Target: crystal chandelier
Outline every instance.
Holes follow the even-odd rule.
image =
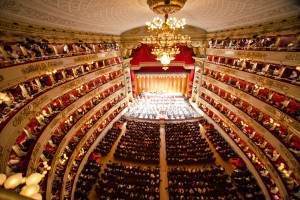
[[[177,19],[174,17],[168,18],[169,14],[180,10],[183,6],[186,0],[173,0],[168,1],[154,0],[148,0],[148,4],[153,11],[159,14],[164,14],[165,18],[164,20],[156,16],[151,22],[147,22],[146,25],[149,31],[150,31],[150,35],[145,37],[142,42],[142,43],[151,45],[153,48],[151,53],[156,56],[156,59],[160,61],[163,66],[163,69],[168,69],[168,65],[174,60],[176,55],[180,53],[178,46],[181,45],[189,45],[191,41],[189,36],[180,34],[180,30],[184,29],[184,25],[186,24],[186,19]]]

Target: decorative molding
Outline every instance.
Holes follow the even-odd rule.
[[[113,51],[109,52],[94,54],[77,56],[71,57],[67,57],[54,59],[39,61],[31,63],[18,65],[10,67],[4,68],[0,68],[0,75],[3,75],[3,80],[0,81],[0,90],[4,90],[17,84],[41,75],[68,67],[80,65],[87,63],[92,62],[103,60],[117,56],[118,52]]]
[[[30,121],[39,112],[48,104],[54,99],[78,87],[78,86],[88,82],[97,76],[97,74],[113,71],[119,67],[119,65],[116,67],[104,68],[81,77],[79,77],[58,87],[56,87],[36,98],[31,102],[25,106],[18,112],[11,119],[5,126],[2,130],[0,136],[0,149],[4,149],[0,157],[0,171],[5,172],[11,148],[15,142],[17,137],[19,136],[22,130]]]
[[[67,116],[72,113],[80,107],[86,102],[103,91],[115,84],[119,82],[122,82],[123,76],[122,76],[109,82],[102,85],[96,89],[78,99],[67,107],[61,112],[53,119],[51,121],[47,126],[40,136],[36,142],[35,146],[33,149],[29,164],[27,170],[27,174],[30,174],[37,169],[39,163],[40,156],[42,153],[48,141],[52,135],[54,133],[50,130],[55,130],[59,125],[60,127],[60,122],[66,119]]]
[[[291,66],[299,66],[300,60],[300,52],[291,52],[271,51],[259,51],[241,50],[225,49],[221,49],[207,48],[206,50],[206,54],[208,55],[212,55],[226,57],[234,58],[247,59],[269,63],[274,63]]]
[[[204,75],[202,75],[202,79],[209,82],[234,95],[237,96],[243,100],[250,103],[252,105],[256,105],[254,106],[263,112],[266,113],[272,117],[277,121],[281,122],[284,126],[288,127],[289,132],[293,133],[299,136],[300,136],[300,129],[299,122],[283,113],[277,109],[258,99],[246,93],[226,84],[214,79]]]
[[[214,127],[227,142],[231,147],[239,156],[245,163],[247,167],[256,180],[262,191],[264,195],[267,200],[271,200],[270,194],[269,194],[265,184],[263,183],[262,179],[259,174],[255,167],[249,159],[236,143],[233,140],[216,122],[200,110],[196,104],[190,101],[191,104],[195,110],[199,112],[200,111],[202,112],[205,119],[208,120],[209,123],[213,124]]]
[[[211,110],[230,127],[233,131],[237,133],[237,134],[247,145],[252,151],[256,153],[256,157],[259,157],[275,182],[277,187],[278,187],[279,191],[282,196],[283,200],[288,200],[288,194],[284,184],[281,179],[277,171],[262,150],[251,141],[236,125],[225,116],[208,103],[200,98],[199,99],[198,103],[202,104]]]
[[[276,80],[266,77],[255,74],[250,73],[243,71],[223,66],[219,64],[209,63],[211,62],[205,62],[205,66],[203,67],[219,72],[224,73],[230,76],[237,78],[241,78],[246,81],[269,89],[285,95],[289,97],[294,98],[299,101],[300,101],[300,97],[299,86]]]
[[[265,128],[245,113],[241,110],[217,95],[210,91],[205,88],[201,87],[202,91],[207,94],[219,103],[225,106],[226,107],[238,116],[244,121],[248,124],[252,126],[259,134],[262,137],[267,141],[271,142],[272,143],[272,147],[276,150],[285,161],[289,169],[294,172],[294,176],[295,176],[297,180],[300,180],[300,173],[296,173],[300,171],[300,165],[299,163],[293,154],[273,135]]]

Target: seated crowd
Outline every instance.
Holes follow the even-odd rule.
[[[101,141],[98,146],[97,146],[95,151],[98,153],[102,156],[106,156],[110,151],[113,145],[114,144],[121,133],[121,131],[120,127],[114,127],[109,130]]]
[[[169,193],[169,200],[187,200],[191,199],[208,200],[235,200],[240,199],[237,194],[237,190],[233,185],[229,176],[225,174],[224,169],[220,167],[213,166],[208,169],[192,169],[178,168],[170,169],[168,173],[168,179],[169,185],[168,189]]]
[[[13,65],[31,62],[49,59],[56,58],[71,56],[81,55],[88,54],[99,53],[111,50],[117,50],[120,48],[116,42],[106,42],[90,43],[84,42],[79,39],[77,43],[71,42],[61,43],[49,42],[47,39],[35,37],[30,38],[28,37],[17,37],[12,39],[9,41],[0,41],[0,67],[8,66]]]
[[[144,122],[128,121],[127,123],[126,130],[125,134],[121,138],[119,142],[114,156],[116,159],[136,162],[154,164],[158,164],[159,162],[160,138],[160,134],[159,130],[160,126],[158,123]]]
[[[186,164],[205,163],[209,163],[214,161],[213,153],[211,151],[205,139],[201,137],[200,133],[199,122],[184,122],[180,123],[172,123],[166,124],[165,129],[166,133],[165,138],[166,138],[166,142],[167,164]]]
[[[258,75],[263,76],[277,80],[282,81],[293,84],[299,85],[300,83],[300,72],[297,68],[293,66],[289,66],[280,64],[268,63],[263,62],[244,59],[237,58],[225,57],[213,55],[209,55],[208,54],[207,59],[209,63],[213,63],[224,66]]]
[[[232,172],[231,176],[232,180],[237,187],[238,192],[242,195],[245,200],[264,200],[265,198],[255,179],[248,169],[236,169]]]
[[[81,140],[95,124],[95,121],[89,121],[83,124],[80,128],[67,144],[65,148],[61,151],[57,160],[52,160],[52,164],[54,161],[54,166],[56,166],[55,170],[55,174],[53,183],[52,190],[53,199],[59,199],[61,194],[61,190],[56,188],[63,184],[63,179],[65,175],[67,167],[71,165],[66,184],[66,188],[65,197],[67,198],[71,195],[71,190],[74,179],[80,164],[84,156],[90,147],[101,133],[106,126],[126,107],[125,103],[117,108],[119,109],[114,109],[114,112],[112,113],[104,119],[101,124],[94,128],[92,133],[88,139],[80,149],[78,152],[74,151],[78,144]],[[75,156],[71,163],[71,158]],[[107,112],[111,108],[107,108]],[[100,111],[98,112],[104,114]]]
[[[100,169],[100,165],[95,161],[91,159],[89,159],[89,160],[80,174],[77,184],[75,194],[75,199],[78,200],[88,200],[88,194],[92,187],[96,182]]]
[[[151,119],[162,119],[160,118],[172,120],[177,119],[187,119],[192,118],[199,117],[199,115],[184,98],[184,97],[179,95],[173,94],[148,93],[142,93],[137,99],[130,107],[125,116],[136,118]]]
[[[143,168],[125,165],[119,164],[108,164],[105,169],[98,182],[96,187],[97,199],[101,200],[124,199],[131,199],[133,200],[137,199],[146,200],[160,200],[160,189],[159,191],[160,183],[160,177],[158,168]]]
[[[121,131],[121,127],[123,122],[119,119],[118,121],[114,123],[112,127],[105,135],[97,146],[90,155],[84,167],[79,176],[78,181],[76,187],[75,195],[75,199],[82,200],[88,200],[88,194],[92,188],[98,178],[98,175],[100,171],[100,166],[99,162],[101,158],[102,157],[108,154],[109,150],[110,151],[113,144],[120,133]]]
[[[277,200],[281,198],[278,188],[275,181],[274,180],[267,169],[263,162],[262,163],[259,156],[258,156],[249,148],[247,143],[241,139],[239,135],[231,128],[217,115],[211,110],[206,107],[205,105],[201,104],[200,105],[201,109],[219,125],[234,141],[240,148],[254,165],[256,169],[259,173],[264,183],[267,187],[272,199],[273,199]],[[286,168],[281,166],[281,167],[277,169],[282,173],[288,174],[289,173],[287,169]],[[291,181],[285,183],[290,186],[289,187],[293,188],[295,187],[294,180],[289,178],[290,180]],[[261,144],[262,147],[267,145],[265,144]]]
[[[210,39],[209,42],[209,48],[229,49],[246,50],[250,50],[273,51],[299,51],[300,49],[300,40],[298,35],[296,34],[291,34],[289,35],[282,35],[264,36],[254,35],[253,37],[249,38],[228,38],[228,37],[224,39]]]
[[[204,125],[205,129],[205,133],[207,137],[210,141],[218,153],[219,153],[223,160],[229,160],[230,158],[234,158],[238,156],[236,154],[225,140],[220,134],[212,125],[207,123],[207,124]]]

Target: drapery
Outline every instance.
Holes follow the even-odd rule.
[[[143,92],[170,92],[175,93],[173,92],[180,93],[186,96],[187,89],[188,73],[168,73],[160,74],[156,73],[150,74],[152,73],[145,74],[147,73],[143,73],[139,74],[136,74],[137,89],[137,93],[139,94]]]

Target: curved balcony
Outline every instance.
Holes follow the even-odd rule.
[[[212,119],[205,113],[203,113],[203,111],[198,108],[197,104],[193,103],[190,104],[199,112],[202,112],[206,120],[211,124],[212,124],[215,129],[219,132],[221,136],[238,155],[244,162],[247,167],[251,173],[252,173],[265,196],[267,200],[268,199],[271,199],[269,192],[264,182],[262,177],[260,176],[259,171],[255,166],[255,165],[251,159],[247,157],[243,150],[223,129]]]
[[[237,79],[242,77],[245,80],[249,81],[250,83],[257,84],[263,87],[269,88],[270,90],[277,91],[280,93],[293,98],[300,100],[300,96],[297,92],[299,89],[299,85],[295,85],[280,81],[279,79],[274,79],[269,77],[261,76],[261,75],[237,69],[220,64],[211,62],[205,62],[205,68],[208,69],[218,72],[227,74]]]
[[[278,117],[273,118],[269,115],[264,112],[264,109],[260,109],[259,102],[251,101],[251,98],[245,98],[248,100],[244,100],[240,95],[233,95],[237,93],[235,93],[234,88],[231,90],[227,90],[221,89],[221,84],[218,84],[219,87],[208,82],[203,81],[202,87],[205,87],[202,89],[208,92],[206,93],[213,93],[219,96],[217,98],[221,98],[229,102],[233,105],[238,108],[258,123],[265,128],[276,137],[283,143],[284,143],[289,150],[299,159],[300,157],[298,141],[300,141],[299,132],[293,128],[292,124],[285,123],[280,119],[276,118]]]
[[[100,70],[82,77],[76,80],[71,81],[65,84],[60,87],[57,87],[50,91],[34,99],[31,103],[27,105],[11,119],[1,132],[10,134],[0,134],[0,138],[5,137],[5,140],[0,140],[0,144],[7,149],[11,149],[17,138],[22,131],[24,127],[30,124],[30,128],[31,127],[41,123],[36,120],[33,125],[29,123],[38,116],[40,112],[47,108],[46,113],[49,111],[48,105],[52,108],[49,110],[58,110],[54,112],[54,113],[61,109],[61,106],[67,106],[60,103],[66,100],[66,104],[70,104],[71,102],[76,100],[78,95],[80,96],[84,94],[90,90],[95,88],[95,86],[103,81],[93,78],[98,76],[118,69],[118,67],[113,67]],[[2,163],[7,163],[8,159],[8,152],[3,154],[1,158]],[[39,132],[42,130],[38,129],[39,130],[31,130],[31,132]],[[72,90],[76,93],[70,96],[69,93],[71,94]],[[97,84],[95,84],[93,83],[97,80]]]
[[[102,118],[112,108],[117,104],[113,97],[120,95],[118,94],[110,97],[106,99],[109,107],[102,105],[106,102],[102,102],[101,106],[107,110],[102,114],[97,116],[95,120],[93,120],[92,124],[87,127],[82,129],[85,125],[81,126],[85,120],[87,124],[95,115],[95,113],[89,112],[84,118],[80,120],[72,127],[68,133],[61,142],[58,147],[53,158],[59,158],[52,161],[52,168],[49,174],[47,184],[47,194],[49,195],[51,194],[55,196],[59,196],[60,191],[53,187],[55,176],[57,181],[62,183],[62,177],[58,178],[58,174],[63,175],[61,172],[65,171],[67,165],[66,165],[69,159],[82,138],[94,127],[98,127],[94,125],[98,122],[101,124],[96,131],[100,131],[106,126],[103,121],[97,121]],[[97,115],[99,108],[93,110],[96,111],[96,116]],[[122,101],[121,99],[116,100],[118,102]],[[73,139],[73,143],[71,143]]]
[[[53,89],[78,78],[105,68],[111,67],[111,65],[99,65],[97,62],[92,65],[86,65],[76,66],[58,71],[56,71],[46,74],[41,75],[29,80],[27,78],[25,82],[21,82],[17,78],[18,84],[13,86],[8,87],[8,82],[6,85],[7,89],[0,91],[3,93],[9,98],[9,101],[3,101],[0,105],[1,105],[0,110],[1,115],[0,128],[4,126],[13,116],[17,112],[36,98]]]
[[[117,42],[106,43],[108,42],[92,43],[86,43],[82,42],[74,43],[52,43],[42,38],[29,38],[25,37],[27,38],[23,38],[17,42],[12,42],[6,41],[0,44],[0,54],[1,58],[0,67],[8,67],[21,64],[59,58],[90,54],[101,53],[108,51],[115,50],[119,49]]]
[[[288,169],[286,170],[290,170],[293,172],[289,175],[292,177],[294,176],[299,180],[300,173],[297,173],[300,169],[299,163],[295,158],[293,154],[284,146],[283,145],[279,139],[275,137],[267,130],[255,121],[249,116],[245,113],[237,108],[233,105],[222,98],[218,96],[214,93],[204,88],[202,88],[203,92],[210,97],[216,102],[220,103],[232,112],[237,116],[245,123],[252,126],[256,133],[254,137],[249,139],[253,139],[256,137],[260,137],[260,141],[259,142],[267,141],[272,141],[272,144],[269,143],[270,148],[274,149],[279,154],[277,160],[280,160],[287,165]],[[278,161],[273,163],[278,167],[277,165]]]
[[[298,118],[300,117],[298,111],[300,104],[298,101],[288,98],[276,92],[270,91],[266,88],[260,87],[246,81],[239,79],[234,79],[227,75],[223,74],[209,74],[203,75],[202,79],[216,85],[216,84],[220,85],[219,87],[225,90],[234,92],[234,95],[239,96],[244,100],[255,103],[258,108],[279,121],[283,121],[284,126],[292,126],[294,132],[299,134],[300,126]]]
[[[298,181],[297,177],[300,174],[296,171],[292,171],[295,170],[292,166],[287,166],[286,161],[282,157],[274,148],[271,143],[268,143],[268,141],[264,140],[263,135],[266,135],[264,134],[258,133],[244,121],[236,115],[226,107],[224,106],[220,103],[216,103],[214,99],[212,99],[209,97],[203,97],[206,101],[218,110],[219,110],[227,116],[228,120],[233,121],[243,134],[258,147],[262,150],[261,151],[265,153],[265,156],[267,156],[272,164],[275,166],[286,186],[289,190],[289,192],[295,192],[295,188],[297,184],[298,186]]]
[[[100,93],[100,99],[102,99],[103,94],[105,94],[111,87],[115,88],[112,91],[117,91],[118,90],[122,88],[122,84],[120,85],[121,87],[113,87],[118,84],[116,83],[122,82],[123,78],[123,76],[122,76],[102,85],[96,89],[92,91],[86,95],[80,98],[76,101],[76,103],[71,104],[59,113],[48,125],[45,129],[43,133],[38,139],[33,149],[31,156],[29,165],[27,169],[27,174],[30,174],[32,170],[33,170],[37,169],[40,157],[46,145],[54,133],[52,130],[56,130],[61,124],[60,122],[64,121],[70,117],[74,113],[79,109],[85,110],[84,109],[84,105],[87,105],[88,102],[92,102],[92,105],[95,106],[99,103],[98,97]]]
[[[67,167],[64,174],[61,194],[61,198],[70,198],[75,177],[78,172],[79,166],[83,159],[83,157],[81,149],[84,149],[85,154],[88,150],[91,144],[95,142],[97,138],[100,138],[100,141],[104,136],[103,130],[100,134],[91,133],[96,130],[90,130],[82,139],[74,151],[68,162]],[[127,100],[125,99],[120,102],[113,107],[114,111],[112,117],[109,121],[109,124],[120,112],[124,109],[123,105]],[[95,138],[91,141],[92,134],[97,135],[92,138]],[[105,114],[107,115],[102,117],[105,117],[112,113],[110,112]],[[70,186],[68,191],[67,185],[71,185]],[[100,124],[100,122],[99,122],[94,126],[96,126]],[[74,163],[76,159],[76,164],[74,167]],[[102,121],[101,118],[99,121]],[[68,177],[72,177],[73,178],[68,178]]]
[[[1,79],[0,84],[0,89],[3,90],[18,84],[18,83],[28,81],[26,80],[34,79],[42,75],[50,74],[57,71],[66,71],[66,69],[70,69],[74,67],[74,66],[87,65],[91,68],[95,67],[97,68],[121,63],[121,59],[116,51],[111,51],[113,52],[108,52],[89,55],[83,56],[79,56],[64,58],[60,58],[58,59],[41,61],[33,63],[21,65],[16,66],[7,68],[0,68]]]
[[[300,60],[300,52],[296,52],[266,51],[259,51],[243,50],[223,49],[219,49],[207,48],[206,50],[206,54],[209,55],[213,55],[225,57],[234,58],[253,60],[262,62],[267,63],[273,63],[283,65],[292,66],[296,66],[299,64]]]
[[[251,38],[237,38],[215,39],[210,39],[208,43],[210,48],[225,49],[249,50],[260,51],[300,51],[300,48],[298,42],[297,34],[289,34],[287,35],[280,35],[266,36],[262,35],[258,36],[254,36]]]
[[[74,178],[74,181],[72,186],[71,197],[70,195],[71,200],[74,200],[75,193],[77,186],[77,184],[80,178],[80,175],[84,169],[85,166],[89,160],[90,156],[96,149],[101,141],[103,141],[109,132],[109,131],[117,120],[127,111],[127,106],[125,103],[125,107],[124,110],[119,113],[111,123],[102,131],[101,135],[97,137],[95,141],[91,144],[89,148],[85,154],[77,170],[77,172]],[[130,98],[129,96],[128,99]],[[128,103],[127,101],[126,103]]]
[[[272,199],[277,199],[275,196],[279,195],[281,199],[288,199],[288,194],[284,185],[277,171],[271,163],[268,158],[261,149],[252,142],[235,124],[221,113],[215,108],[204,100],[200,98],[198,100],[201,105],[205,105],[202,108],[203,111],[218,124],[221,125],[222,129],[232,138],[248,157],[259,172],[266,186],[267,186]],[[219,119],[213,119],[215,114]],[[280,190],[276,192],[275,186]],[[207,109],[210,111],[208,113]]]

